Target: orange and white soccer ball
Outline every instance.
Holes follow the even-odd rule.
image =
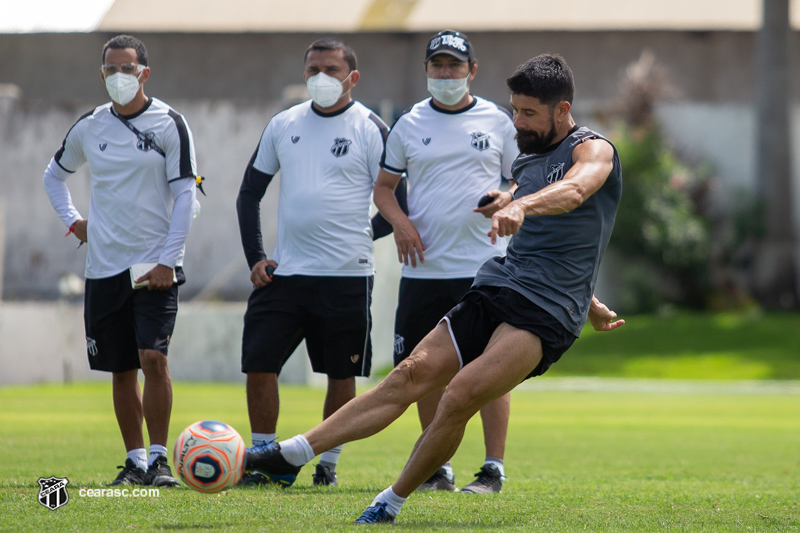
[[[214,493],[233,487],[240,479],[244,471],[245,453],[245,444],[239,433],[232,427],[222,422],[207,420],[197,422],[187,427],[176,440],[174,451],[174,464],[177,472],[189,487],[199,492]]]

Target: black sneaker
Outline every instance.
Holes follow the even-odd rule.
[[[147,485],[162,487],[181,486],[181,483],[173,476],[166,457],[167,456],[159,455],[149,467],[145,477]]]
[[[471,494],[480,494],[501,493],[503,482],[505,478],[500,472],[499,468],[495,465],[491,464],[484,464],[478,473],[474,474],[477,479],[463,488],[460,492]]]
[[[454,481],[454,476],[453,479],[448,478],[446,468],[440,468],[437,472],[432,475],[429,479],[420,486],[417,490],[422,490],[435,491],[439,490],[444,491],[450,491],[454,492],[457,491]]]
[[[287,462],[280,453],[280,444],[276,442],[272,441],[268,443],[260,443],[247,450],[245,456],[245,470],[262,472],[269,477],[278,477],[282,478],[295,477],[300,471],[302,467],[295,466]]]
[[[377,505],[368,507],[355,522],[357,524],[379,524],[384,523],[395,524],[396,521],[394,516],[390,515],[386,509],[387,505],[386,503],[380,503]]]
[[[122,469],[114,481],[110,482],[109,486],[130,485],[146,485],[146,474],[142,469],[138,468],[130,458],[127,458],[124,465],[116,467]]]
[[[336,487],[338,484],[336,473],[331,471],[329,467],[318,464],[315,467],[315,472],[312,476],[313,482],[313,486],[331,486]]]

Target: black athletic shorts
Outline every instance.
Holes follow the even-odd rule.
[[[504,322],[514,327],[528,331],[540,338],[544,357],[525,379],[541,375],[549,369],[577,339],[555,317],[517,292],[505,287],[479,286],[466,293],[459,304],[446,314],[445,318],[455,343],[462,366],[474,360],[482,354],[496,328]]]
[[[334,379],[343,379],[355,376],[369,376],[371,368],[371,318],[370,309],[373,277],[276,276],[270,284],[252,291],[244,318],[242,350],[242,372],[259,372],[278,373],[299,344],[304,338],[314,372],[323,373]]]
[[[118,275],[101,279],[87,279],[85,283],[84,315],[88,357],[91,369],[114,372],[123,372],[140,368],[139,350],[155,350],[166,355],[173,330],[178,308],[178,285],[174,284],[170,289],[162,291],[150,291],[145,288],[134,290],[131,286],[130,274],[128,270]],[[186,280],[179,266],[175,271],[179,281]]]
[[[410,355],[419,342],[438,324],[448,311],[458,304],[461,299],[470,288],[474,278],[447,279],[425,279],[401,278],[398,299],[398,306],[396,311],[394,345],[394,362],[395,366]]]

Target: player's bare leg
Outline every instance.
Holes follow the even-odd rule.
[[[122,469],[111,483],[112,486],[125,485],[142,485],[146,483],[147,456],[143,436],[143,416],[142,395],[138,380],[138,369],[133,369],[125,372],[116,372],[112,374],[112,394],[115,413],[126,450],[127,457]]]
[[[248,411],[251,431],[255,433],[275,433],[279,414],[279,401],[278,378],[277,373],[247,372],[246,388]]]
[[[167,363],[167,356],[155,350],[139,350],[140,362],[145,379],[144,392],[142,398],[143,413],[146,423],[151,444],[166,446],[173,398],[171,380]]]
[[[487,456],[503,459],[506,442],[510,411],[510,393],[508,393],[489,403],[480,410],[483,428],[485,448]]]
[[[516,386],[536,367],[542,356],[541,341],[532,333],[502,323],[494,333],[482,355],[466,366],[455,376],[447,387],[433,421],[420,438],[416,447],[399,478],[392,488],[397,496],[406,498],[445,462],[450,459],[457,449],[469,419],[486,404],[506,394]]]
[[[161,487],[180,486],[180,482],[174,477],[168,464],[166,443],[167,443],[173,396],[171,380],[168,367],[166,355],[156,350],[139,350],[139,357],[145,381],[142,403],[144,416],[150,439],[150,451],[148,459],[148,468],[145,478],[146,484]]]
[[[143,417],[142,396],[138,381],[138,368],[124,372],[113,373],[112,380],[112,394],[115,413],[122,436],[126,451],[144,447],[142,427]]]
[[[356,393],[355,384],[355,377],[336,379],[328,377],[328,386],[323,413],[323,419],[327,419],[340,408],[355,397]],[[336,468],[344,445],[339,445],[320,454],[318,463],[312,476],[313,486],[338,486]]]
[[[365,438],[379,432],[405,412],[410,405],[433,391],[444,387],[459,370],[459,359],[446,325],[441,324],[427,335],[410,356],[399,365],[375,388],[356,397],[317,426],[306,433],[261,449],[247,451],[246,468],[276,475],[296,476],[302,466],[312,460],[317,454],[348,442]]]
[[[505,478],[505,472],[503,460],[507,434],[510,410],[510,392],[482,407],[480,412],[482,421],[486,457],[483,464],[475,475],[475,479],[460,490],[465,494],[488,494],[501,492]]]
[[[365,438],[379,432],[404,413],[411,404],[446,385],[459,369],[458,356],[446,326],[441,323],[419,343],[411,355],[397,366],[378,386],[356,397],[319,425],[303,435],[315,451],[322,451],[344,443]]]
[[[328,384],[327,393],[324,406],[323,415],[323,419],[326,419],[355,397],[355,378],[351,377],[344,379],[338,379],[328,378]]]

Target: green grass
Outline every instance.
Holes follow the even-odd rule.
[[[398,519],[397,531],[800,531],[800,395],[746,395],[556,392],[521,390],[512,394],[512,416],[506,458],[508,478],[502,494],[488,498],[456,494],[413,495]],[[310,468],[303,469],[296,485],[289,489],[237,489],[217,495],[203,495],[187,489],[163,490],[158,498],[80,498],[79,487],[98,487],[113,478],[124,454],[110,403],[110,386],[105,383],[0,388],[0,446],[5,461],[0,462],[0,531],[353,531],[352,520],[398,475],[420,430],[412,409],[380,435],[345,446],[339,468],[340,487],[332,489],[311,488]],[[176,383],[170,447],[181,428],[200,419],[220,419],[238,428],[247,436],[248,427],[243,385]],[[307,429],[320,419],[324,390],[283,386],[279,433],[286,438]],[[484,457],[479,423],[474,419],[453,462],[459,486],[468,483]],[[69,477],[70,502],[54,512],[37,504],[38,477]]]
[[[586,327],[581,337],[566,354],[547,374],[554,376],[578,375],[614,377],[705,379],[800,379],[800,315],[787,313],[751,314],[720,314],[680,313],[664,318],[650,315],[626,317],[626,325],[612,333],[598,333]]]

